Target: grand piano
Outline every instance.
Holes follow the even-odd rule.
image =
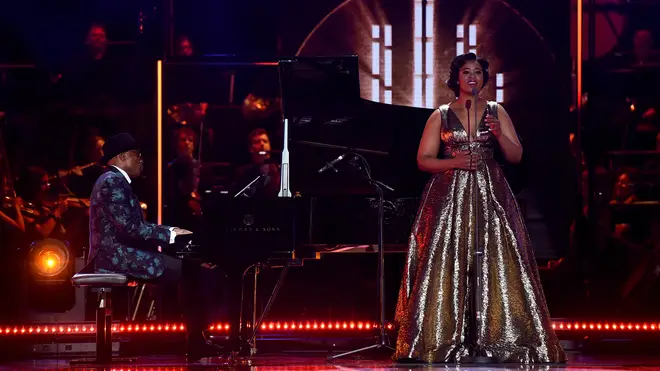
[[[354,152],[366,158],[373,178],[381,181],[395,189],[385,195],[385,248],[389,251],[404,251],[422,190],[428,177],[416,168],[416,151],[425,123],[433,110],[378,103],[360,99],[357,56],[331,58],[300,58],[279,62],[284,114],[288,118],[289,182],[292,197],[266,199],[234,198],[231,193],[207,198],[204,213],[207,230],[222,231],[220,242],[208,244],[215,253],[225,258],[231,256],[232,266],[239,260],[241,266],[274,257],[295,256],[300,258],[333,251],[373,251],[377,242],[377,190],[362,177],[364,165],[350,156],[334,165],[330,171],[318,172],[327,163],[348,152]]]

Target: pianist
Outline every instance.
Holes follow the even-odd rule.
[[[170,250],[178,236],[192,234],[188,230],[149,223],[145,220],[138,200],[131,188],[131,178],[139,177],[143,169],[143,161],[136,142],[129,134],[123,133],[110,138],[103,147],[104,155],[99,162],[109,165],[107,171],[99,177],[94,186],[90,200],[90,262],[96,272],[108,272],[123,273],[141,282],[163,285],[179,284],[179,301],[186,325],[187,333],[187,356],[189,360],[197,360],[208,354],[202,334],[210,319],[208,297],[201,291],[209,286],[215,280],[208,277],[213,271],[159,252],[153,243],[163,246],[164,251]]]

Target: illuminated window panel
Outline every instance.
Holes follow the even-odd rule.
[[[384,103],[388,104],[392,104],[392,91],[390,90],[386,90],[384,93]]]
[[[464,45],[463,41],[458,41],[456,47],[456,56],[464,54]]]
[[[391,103],[392,75],[392,25],[386,25],[382,26],[378,25],[372,25],[372,100],[376,102],[381,102],[381,81],[384,86],[383,93],[383,97],[386,103]],[[383,31],[381,34],[381,28]]]
[[[372,100],[376,102],[380,102],[380,80],[376,78],[372,78]]]
[[[423,86],[422,82],[423,78],[423,36],[424,32],[423,23],[423,0],[415,0],[414,4],[413,27],[414,31],[413,50],[413,105],[417,107],[422,107],[424,102],[423,99]]]
[[[375,39],[379,39],[380,37],[380,26],[376,25],[372,25],[372,38]]]
[[[372,25],[372,46],[371,50],[372,60],[372,95],[371,99],[376,102],[380,102],[380,35],[380,25]]]
[[[477,45],[477,25],[471,24],[468,29],[469,30],[468,34],[469,44],[470,47],[476,47]]]
[[[457,26],[456,38],[458,39],[463,39],[464,37],[464,25],[460,24],[458,25]]]
[[[423,34],[422,29],[423,31],[422,24],[423,11],[422,4],[422,0],[415,0],[414,7],[414,36],[416,39],[419,38],[421,39]]]
[[[384,84],[386,88],[387,89],[391,89],[392,85],[392,51],[391,49],[387,49],[385,50],[384,59]]]
[[[375,75],[379,75],[380,73],[380,44],[377,42],[373,42],[372,45],[372,74]]]
[[[392,45],[392,26],[390,25],[385,25],[384,28],[385,35],[384,36],[384,43],[385,47],[391,47]]]
[[[414,17],[413,21],[414,35],[413,46],[413,62],[414,66],[413,79],[413,104],[418,107],[425,107],[430,108],[435,105],[434,98],[434,52],[435,45],[434,42],[435,26],[434,21],[434,0],[415,0],[414,5]]]
[[[426,45],[425,54],[426,52],[425,65],[425,73],[428,75],[433,75],[434,65],[434,45],[433,41],[427,41],[425,47]]]
[[[499,104],[504,102],[504,78],[502,73],[497,73],[496,76],[496,100]]]
[[[428,108],[432,108],[434,105],[434,84],[433,77],[427,77],[425,83],[425,97],[426,101],[425,101],[427,109]]]
[[[413,100],[414,106],[418,107],[422,107],[422,98],[423,100],[422,91],[422,77],[420,76],[415,76],[413,83]]]
[[[392,104],[392,71],[393,67],[392,62],[392,25],[385,25],[384,28],[385,33],[384,38],[384,87],[385,85],[384,94],[384,102],[388,104]]]
[[[456,36],[457,40],[456,45],[456,56],[460,55],[465,54],[466,50],[471,53],[477,54],[477,25],[473,24],[468,25],[467,30],[467,36],[465,30],[466,26],[462,24],[458,24],[456,30]]]
[[[417,41],[417,39],[414,43],[414,75],[416,76],[420,76],[421,78],[422,72],[422,42],[421,40]]]
[[[424,36],[428,38],[432,38],[434,34],[435,27],[434,26],[434,1],[432,0],[427,0],[426,3],[426,15],[425,13],[426,27],[425,34]]]

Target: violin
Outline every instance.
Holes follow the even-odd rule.
[[[24,203],[17,197],[10,197],[6,196],[3,200],[2,206],[3,210],[7,210],[15,208],[18,199],[19,205],[19,209],[21,213],[25,216],[32,218],[39,218],[42,214],[38,207],[32,203]]]
[[[88,199],[69,197],[68,196],[65,200],[68,204],[69,207],[84,208],[89,208],[90,204],[90,200]]]
[[[89,208],[90,204],[89,199],[78,198],[74,197],[64,197],[59,199],[56,201],[45,201],[44,206],[48,209],[53,210],[57,208],[61,204],[66,203],[68,208],[80,208],[82,209]]]

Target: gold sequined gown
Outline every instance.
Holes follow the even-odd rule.
[[[475,140],[470,144],[464,127],[452,110],[445,105],[440,108],[442,115],[441,141],[445,158],[452,158],[456,152],[470,148],[484,158],[479,164],[476,172],[461,170],[450,170],[433,175],[425,188],[411,234],[395,318],[399,328],[395,359],[411,358],[427,362],[458,362],[462,356],[469,355],[468,334],[470,283],[468,272],[473,263],[475,217],[478,217],[478,239],[484,250],[481,279],[483,284],[481,303],[483,312],[477,327],[479,342],[488,355],[497,357],[503,362],[544,363],[565,362],[565,355],[553,330],[531,244],[519,207],[501,169],[492,157],[497,141],[484,124],[485,115],[481,118]],[[478,212],[475,208],[474,181],[478,184]],[[488,107],[494,115],[497,111],[497,104],[491,102]]]

